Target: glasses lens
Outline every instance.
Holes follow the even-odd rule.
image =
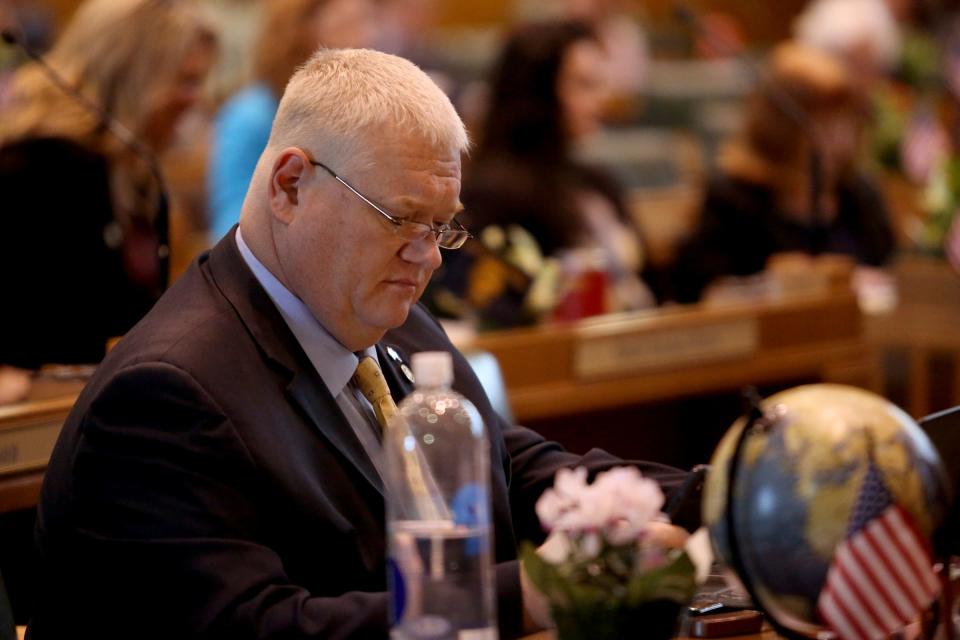
[[[433,233],[433,229],[429,225],[409,220],[399,220],[396,230],[397,234],[405,241],[417,241],[422,240]]]
[[[440,233],[438,239],[439,246],[445,249],[459,249],[471,235],[464,229],[447,229]]]

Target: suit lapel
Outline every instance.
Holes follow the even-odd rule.
[[[266,359],[288,379],[287,392],[291,401],[350,466],[354,467],[373,488],[383,494],[383,484],[373,464],[346,418],[274,304],[245,263],[236,245],[233,233],[229,233],[210,253],[208,258],[213,282],[238,314]]]
[[[410,360],[400,347],[391,343],[381,341],[376,347],[379,361],[393,399],[398,405],[414,388]]]
[[[332,444],[349,463],[353,465],[378,492],[383,494],[384,490],[382,481],[370,458],[334,399],[311,366],[310,371],[301,371],[295,374],[287,389],[290,397],[308,417],[321,434]]]

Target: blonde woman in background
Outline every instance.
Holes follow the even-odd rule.
[[[216,118],[209,160],[207,184],[211,241],[216,241],[238,221],[243,200],[257,161],[267,142],[280,95],[293,72],[317,47],[340,48],[368,47],[376,40],[377,28],[374,0],[271,0],[262,4],[261,29],[254,44],[253,82],[232,97],[223,105]]]
[[[177,121],[196,101],[216,50],[215,35],[194,4],[186,0],[89,0],[81,5],[46,59],[68,88],[58,86],[41,66],[32,62],[18,70],[12,82],[10,100],[0,118],[0,191],[4,199],[0,242],[3,312],[0,316],[0,364],[32,369],[47,363],[93,363],[102,359],[108,338],[124,334],[152,305],[166,286],[166,206],[152,154],[161,151],[172,138]]]

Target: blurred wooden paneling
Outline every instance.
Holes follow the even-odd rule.
[[[492,352],[500,361],[514,414],[520,422],[628,406],[694,397],[723,391],[737,393],[744,384],[761,386],[804,379],[851,384],[878,391],[880,383],[874,353],[864,340],[861,313],[853,293],[837,293],[765,302],[737,303],[714,307],[695,306],[602,317],[564,325],[559,324],[479,335],[469,347]],[[618,341],[624,358],[636,349],[657,351],[657,359],[637,358],[634,370],[611,365],[608,374],[597,373],[597,366],[582,366],[583,357],[603,357],[604,349],[589,351],[590,343]],[[690,358],[691,350],[699,350],[701,358]]]
[[[902,405],[906,411],[916,418],[960,404],[960,280],[960,276],[944,260],[928,256],[905,255],[893,265],[899,297],[897,307],[890,313],[868,317],[866,324],[868,338],[885,357],[885,390],[888,397]]]
[[[742,28],[747,42],[768,45],[789,37],[793,20],[807,4],[807,0],[782,0],[768,1],[746,0],[691,0],[681,3],[676,0],[643,0],[643,10],[653,25],[667,27],[679,26],[675,16],[676,7],[682,4],[700,13],[721,12],[734,17]]]

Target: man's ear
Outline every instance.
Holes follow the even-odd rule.
[[[303,151],[292,146],[280,152],[275,161],[272,169],[269,190],[269,199],[273,216],[285,225],[292,222],[302,197],[301,191],[303,184],[304,175],[310,164]]]

